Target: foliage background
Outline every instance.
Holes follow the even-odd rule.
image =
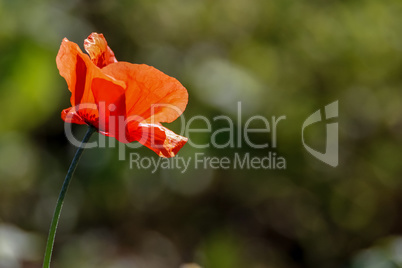
[[[212,118],[218,115],[228,115],[235,120],[237,103],[241,100],[244,118],[257,114],[267,117],[285,115],[287,119],[279,124],[277,153],[287,160],[287,170],[216,170],[193,169],[184,174],[174,170],[161,170],[154,174],[146,170],[130,169],[129,161],[119,161],[117,148],[92,149],[85,152],[69,190],[62,215],[54,252],[54,267],[124,267],[167,268],[193,263],[209,268],[251,267],[256,268],[348,267],[355,268],[402,267],[402,192],[401,188],[402,96],[402,2],[398,0],[345,0],[341,1],[239,0],[98,1],[0,0],[0,268],[40,267],[50,220],[61,184],[75,150],[65,138],[60,111],[69,106],[69,92],[55,65],[55,57],[63,36],[81,45],[91,31],[103,32],[119,60],[149,64],[178,79],[188,88],[190,97],[185,116],[202,115]],[[304,150],[301,141],[301,124],[311,113],[339,99],[340,161],[338,168],[332,168],[316,160]],[[186,146],[179,155],[192,158],[197,151],[213,156],[231,156],[236,152],[264,156],[266,151],[247,148],[220,149],[208,148],[201,150]],[[321,131],[309,132],[309,145],[323,148],[322,139],[326,127],[322,122]],[[210,137],[206,134],[193,136],[194,142],[208,142]],[[268,141],[265,134],[254,134],[251,139],[260,143]],[[144,156],[154,156],[149,150],[142,148],[135,151]],[[74,127],[77,137],[84,134],[85,126]],[[177,131],[180,126],[174,122],[171,127]]]

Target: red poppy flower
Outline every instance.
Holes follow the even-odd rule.
[[[182,114],[188,102],[188,93],[179,81],[150,66],[142,64],[133,64],[125,62],[118,62],[102,34],[93,33],[84,41],[84,46],[89,56],[81,51],[78,45],[64,38],[57,56],[56,61],[60,74],[64,77],[71,92],[71,107],[62,111],[62,119],[66,122],[71,123],[92,125],[103,135],[114,137],[121,142],[127,143],[138,141],[156,152],[161,157],[173,157],[187,141],[187,138],[178,135],[159,124],[163,122],[170,123]]]

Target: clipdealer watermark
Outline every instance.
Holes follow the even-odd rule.
[[[191,156],[184,157],[179,154],[173,158],[169,158],[141,156],[135,149],[143,146],[140,142],[126,143],[121,143],[113,139],[108,139],[102,135],[98,135],[98,141],[93,141],[87,144],[85,148],[104,147],[118,147],[118,160],[129,161],[130,169],[142,169],[149,170],[153,173],[165,169],[175,169],[183,173],[191,168],[198,169],[279,169],[287,169],[287,161],[277,150],[277,131],[282,121],[286,120],[286,115],[266,117],[259,115],[255,115],[248,118],[242,118],[242,103],[238,101],[236,117],[230,117],[226,115],[219,115],[212,118],[208,118],[202,115],[196,115],[187,120],[183,114],[176,120],[180,120],[181,128],[178,134],[188,138],[187,146],[197,149],[213,148],[219,150],[229,149],[234,150],[245,147],[256,150],[265,150],[262,155],[256,156],[249,152],[235,152],[230,155],[220,156],[212,156],[205,153],[196,152]],[[338,166],[338,123],[334,122],[326,124],[326,151],[323,153],[307,145],[304,133],[305,129],[322,120],[321,111],[317,110],[306,119],[301,127],[301,141],[307,152],[319,160],[333,167]],[[338,100],[325,106],[324,111],[325,119],[338,118]],[[74,145],[79,147],[80,141],[73,136],[71,124],[65,123],[66,138]],[[252,133],[259,133],[267,137],[264,142],[258,143],[252,140]],[[128,120],[141,121],[141,118],[136,117],[129,119],[113,118],[114,122],[126,120],[118,126],[129,124]],[[177,110],[176,106],[159,104],[150,109],[160,109],[160,108]],[[209,137],[202,142],[193,138],[193,134]],[[214,130],[214,125],[225,126]],[[113,107],[103,107],[102,110],[113,109]],[[222,135],[227,138],[222,140]],[[147,139],[153,135],[148,135]]]

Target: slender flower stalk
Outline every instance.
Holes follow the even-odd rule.
[[[90,125],[82,141],[80,146],[77,150],[71,164],[69,168],[60,192],[57,203],[54,213],[49,231],[48,240],[46,246],[45,255],[44,257],[43,268],[49,268],[50,266],[51,259],[55,238],[57,228],[65,196],[75,170],[80,159],[86,144],[96,129]]]

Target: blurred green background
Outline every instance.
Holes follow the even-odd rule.
[[[59,190],[75,150],[65,137],[60,111],[68,107],[70,94],[63,78],[59,76],[55,60],[62,38],[66,37],[83,47],[83,41],[93,31],[104,33],[118,60],[152,65],[182,82],[189,91],[189,103],[185,112],[186,120],[195,115],[236,117],[237,102],[241,101],[244,119],[256,114],[268,117],[286,115],[287,119],[279,123],[277,153],[286,159],[287,170],[192,169],[183,174],[176,170],[158,170],[154,175],[148,170],[130,169],[129,161],[118,161],[118,148],[91,149],[85,152],[68,192],[55,244],[53,267],[151,268],[196,267],[193,262],[205,268],[289,268],[320,267],[381,268],[402,267],[402,76],[402,2],[398,0],[313,0],[307,1],[273,0],[236,0],[100,1],[0,0],[0,268],[40,268],[49,225]],[[339,100],[339,167],[333,168],[312,157],[301,144],[301,125],[310,114],[335,100]],[[228,149],[196,149],[186,145],[178,155],[191,158],[199,152],[214,156],[233,156],[234,152],[264,157],[266,151],[244,147]],[[308,143],[315,148],[324,146],[325,123],[321,123],[321,131],[309,132]],[[127,149],[126,155],[133,152],[157,158],[149,149]],[[265,133],[255,133],[250,136],[257,143],[269,142]],[[197,143],[209,142],[209,134],[198,134],[191,138]],[[75,135],[81,138],[87,128],[76,125]],[[180,123],[165,125],[176,131],[180,130]],[[212,128],[228,127],[217,122]],[[228,138],[222,135],[222,143]]]

